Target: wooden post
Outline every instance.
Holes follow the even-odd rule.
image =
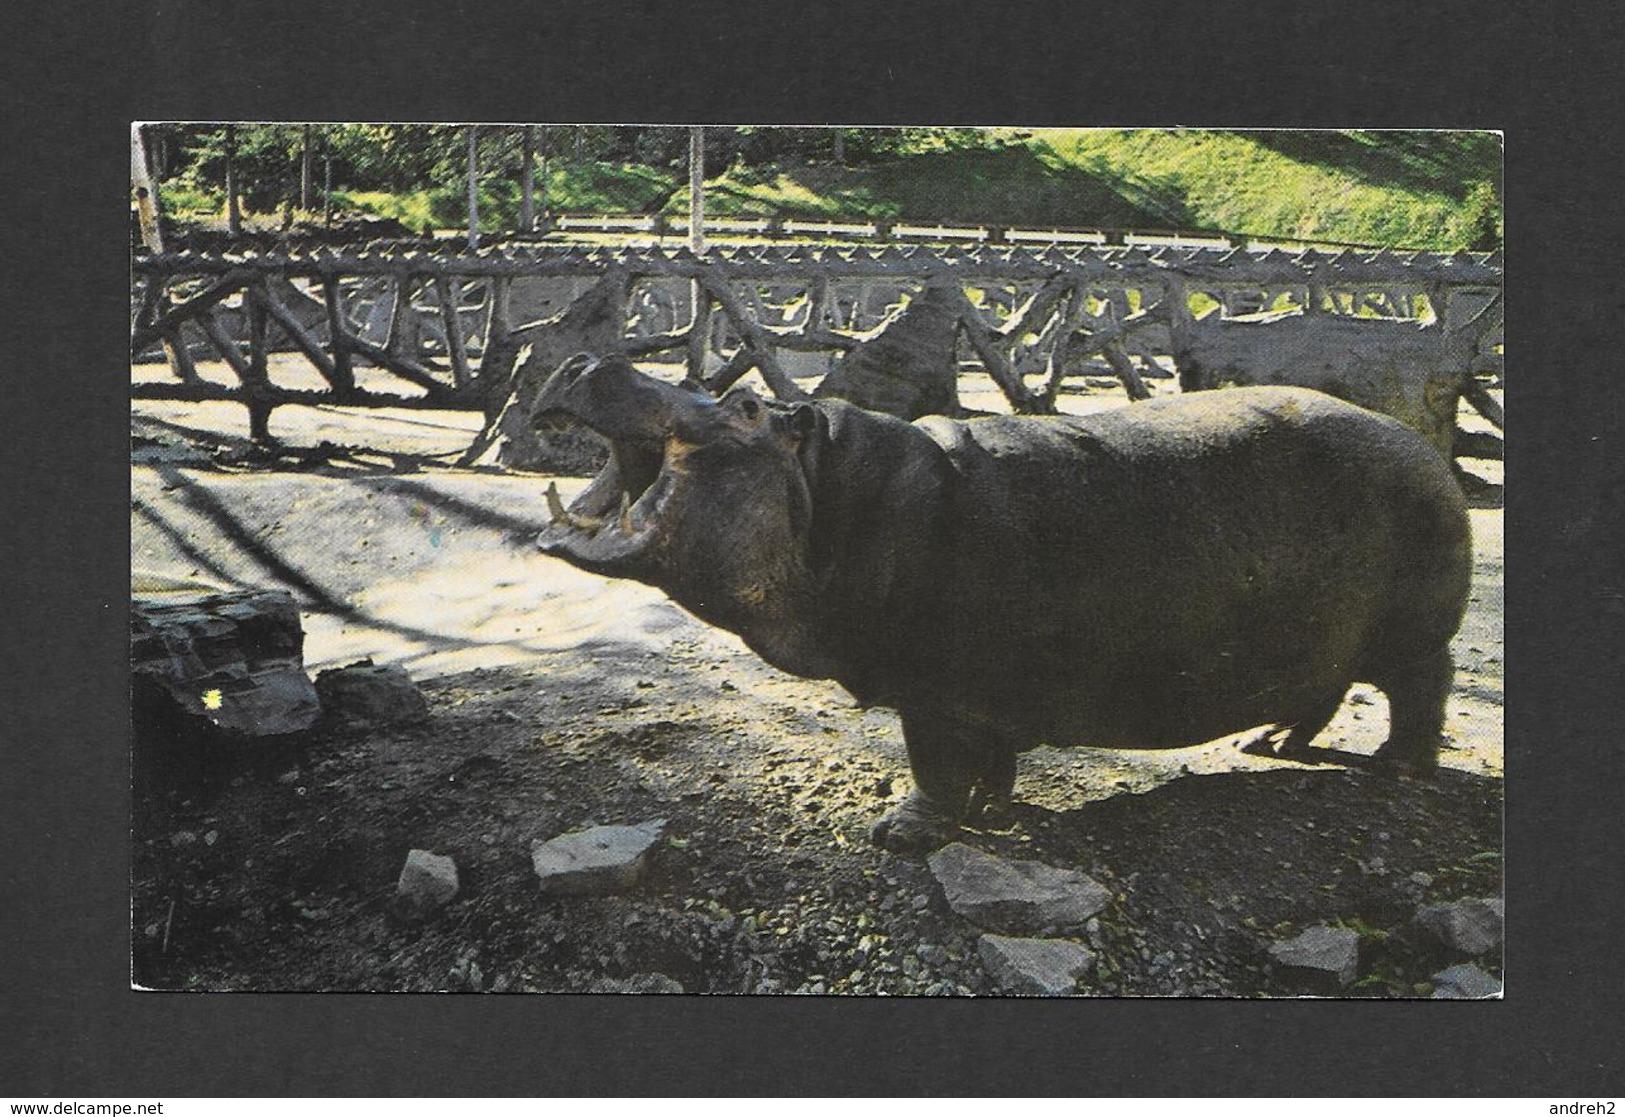
[[[690,127],[689,162],[689,246],[696,255],[705,253],[704,218],[704,127]]]
[[[241,232],[241,213],[237,194],[236,155],[236,124],[228,123],[225,129],[225,188],[227,196],[227,213],[228,231],[234,235]]]
[[[309,212],[311,205],[311,196],[313,187],[314,153],[311,124],[307,123],[302,126],[302,141],[299,207],[302,211]]]
[[[460,391],[466,389],[471,380],[466,349],[457,304],[457,294],[450,279],[444,275],[437,275],[433,280],[441,311],[443,327],[446,335],[448,356],[452,367],[455,387]]]
[[[697,382],[704,382],[706,357],[708,352],[712,325],[712,306],[710,297],[698,279],[690,281],[690,294],[693,311],[693,322],[687,338],[687,354],[686,358],[687,376]]]
[[[327,300],[327,340],[333,351],[333,389],[341,395],[348,395],[356,389],[356,372],[349,356],[349,347],[345,342],[345,305],[340,300],[340,276],[335,272],[322,276],[322,292]]]
[[[467,129],[467,182],[468,204],[468,245],[470,249],[477,249],[479,244],[479,221],[477,187],[478,180],[477,163],[477,126],[470,125]]]
[[[408,273],[401,273],[396,276],[394,304],[392,308],[390,329],[385,348],[391,355],[416,361],[418,354],[418,336],[411,303],[413,277]]]
[[[535,222],[534,188],[535,182],[535,170],[534,165],[536,142],[536,126],[527,124],[523,128],[523,135],[521,161],[521,185],[520,232],[528,234],[534,230]]]
[[[332,154],[330,145],[324,141],[324,180],[323,203],[323,219],[324,225],[330,227],[332,219]]]
[[[132,182],[137,204],[138,219],[143,243],[148,250],[154,253],[163,253],[163,248],[159,217],[160,212],[159,187],[149,171],[141,124],[133,124],[131,130],[131,170]]]
[[[269,419],[273,406],[266,396],[269,385],[268,364],[268,316],[258,283],[248,285],[244,296],[249,318],[250,336],[250,350],[247,376],[244,381],[243,391],[249,414],[251,440],[259,443],[270,442]]]

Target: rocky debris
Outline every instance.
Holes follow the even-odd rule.
[[[1112,899],[1109,890],[1080,871],[1060,869],[1036,862],[1004,860],[961,843],[953,843],[931,854],[926,860],[954,912],[985,930],[1021,935],[1079,928]]]
[[[1064,940],[1008,937],[994,934],[983,934],[978,941],[978,952],[989,973],[1002,990],[1008,993],[1053,996],[1064,995],[1075,991],[1077,979],[1094,967],[1096,955],[1079,943]]]
[[[1446,947],[1476,957],[1498,946],[1502,941],[1504,929],[1504,902],[1500,899],[1465,899],[1447,903],[1429,905],[1418,910],[1415,917],[1416,925],[1436,938]]]
[[[345,666],[321,671],[315,680],[315,689],[320,698],[323,712],[343,720],[374,726],[391,726],[417,724],[429,718],[428,701],[405,669],[397,665],[376,665],[369,658]]]
[[[298,606],[286,591],[251,591],[133,600],[131,607],[131,663],[137,682],[152,685],[168,695],[184,714],[235,737],[262,738],[303,732],[314,723],[320,711],[318,696],[303,668],[303,633]],[[145,732],[138,715],[136,734]]]
[[[1465,963],[1452,966],[1433,975],[1432,980],[1434,987],[1432,999],[1450,999],[1477,1000],[1498,997],[1502,994],[1502,985],[1492,976],[1473,964]]]
[[[593,982],[587,989],[588,993],[628,994],[683,994],[685,990],[681,983],[661,973],[637,973],[625,978],[601,978]]]
[[[397,883],[396,892],[398,911],[411,918],[424,918],[450,901],[459,891],[459,880],[456,866],[452,858],[419,849],[414,849],[409,852]]]
[[[1294,938],[1273,944],[1269,949],[1270,957],[1282,968],[1294,974],[1323,982],[1328,976],[1335,979],[1338,988],[1350,986],[1357,974],[1359,941],[1356,932],[1350,929],[1321,925],[1308,929]]]
[[[532,846],[532,864],[543,892],[556,895],[591,895],[618,892],[635,886],[645,872],[649,853],[664,831],[666,819],[658,819],[631,826],[598,826],[534,842]]]

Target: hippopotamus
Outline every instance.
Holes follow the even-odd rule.
[[[1393,420],[1312,390],[1290,387],[1237,388],[1141,402],[1092,416],[895,419],[831,399],[781,404],[739,387],[717,400],[694,384],[655,380],[621,358],[577,356],[560,365],[537,397],[535,422],[584,424],[610,444],[610,463],[567,509],[550,488],[554,522],[538,536],[540,550],[591,572],[653,584],[702,620],[733,632],[771,665],[800,676],[835,679],[861,703],[899,711],[915,789],[873,829],[875,841],[894,850],[921,851],[950,840],[962,823],[1010,803],[1018,753],[1040,745],[1169,750],[1265,727],[1280,756],[1303,759],[1356,680],[1377,686],[1390,701],[1390,731],[1376,758],[1385,768],[1425,769],[1435,764],[1453,668],[1449,644],[1461,620],[1469,586],[1472,547],[1464,499],[1447,463],[1418,435]]]

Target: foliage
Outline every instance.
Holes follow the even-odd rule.
[[[1428,132],[1012,129],[737,126],[706,128],[708,183],[708,212],[799,217],[984,222],[1047,226],[1213,229],[1237,234],[1443,249],[1498,247],[1503,236],[1500,138],[1492,133]],[[339,204],[397,217],[413,228],[459,228],[466,222],[467,126],[353,123],[311,126],[319,184],[330,169]],[[557,126],[535,127],[539,205],[557,212],[649,212],[685,210],[688,127]],[[226,129],[222,124],[148,125],[159,154],[166,204],[174,214],[219,212],[225,195]],[[297,123],[235,125],[237,175],[245,208],[265,212],[287,205],[297,191],[305,128]],[[483,229],[515,228],[525,127],[504,125],[476,129]]]

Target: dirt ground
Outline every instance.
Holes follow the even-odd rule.
[[[997,991],[976,954],[977,930],[951,911],[923,863],[874,849],[867,828],[911,787],[897,719],[890,710],[860,710],[837,685],[785,676],[644,586],[601,579],[535,553],[529,541],[546,521],[544,477],[450,465],[477,429],[477,417],[446,412],[281,408],[272,422],[286,450],[269,458],[250,449],[240,406],[137,402],[132,413],[132,593],[139,597],[247,586],[288,588],[303,608],[309,670],[370,658],[405,666],[427,691],[433,715],[422,725],[378,732],[336,728],[238,758],[179,790],[138,795],[132,823],[132,980],[148,988],[215,990],[685,991],[690,993],[985,994]],[[1362,966],[1351,995],[1427,996],[1430,975],[1454,961],[1410,927],[1417,904],[1500,893],[1502,783],[1502,523],[1499,463],[1483,463],[1472,516],[1476,551],[1472,600],[1460,635],[1442,771],[1429,778],[1383,777],[1363,764],[1386,730],[1384,699],[1358,686],[1321,740],[1328,762],[1311,767],[1243,754],[1235,737],[1165,754],[1043,749],[1022,756],[1013,823],[965,839],[991,852],[1086,870],[1115,895],[1081,937],[1099,957],[1078,990],[1095,995],[1295,995],[1308,991],[1269,967],[1267,945],[1297,929],[1332,921],[1360,933]],[[530,842],[585,825],[669,820],[647,881],[626,895],[575,900],[540,896],[529,860]],[[395,880],[410,848],[451,855],[461,873],[460,895],[431,921],[405,922],[390,910]],[[1072,392],[1063,406],[1079,411],[1122,405],[1120,388]],[[558,479],[567,499],[585,480]]]

